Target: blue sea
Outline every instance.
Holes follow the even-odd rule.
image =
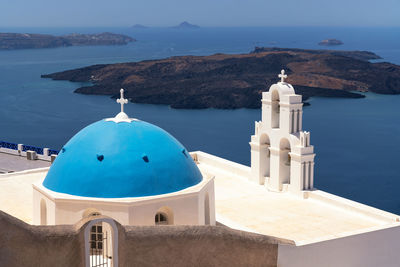
[[[0,51],[0,140],[59,149],[76,133],[85,126],[100,119],[114,116],[121,108],[108,96],[93,96],[74,94],[74,90],[82,84],[40,78],[40,75],[94,64],[136,61],[183,55],[208,55],[216,53],[248,53],[256,46],[269,46],[320,49],[317,43],[325,38],[336,38],[343,41],[344,45],[333,48],[345,50],[366,50],[374,52],[381,56],[383,61],[400,64],[400,28],[338,28],[316,27],[256,27],[250,28],[203,28],[196,30],[183,30],[160,28],[137,30],[126,28],[0,28],[0,32],[19,32],[61,34],[70,33],[92,33],[108,31],[130,35],[139,41],[123,46],[72,47],[48,49]],[[303,129],[311,132],[311,140],[316,152],[315,186],[320,189],[389,211],[400,214],[400,125],[400,95],[382,95],[367,93],[364,99],[311,98],[309,106],[304,108]],[[261,114],[260,110],[243,109],[231,110],[175,110],[166,106],[129,103],[125,109],[129,115],[155,124],[170,132],[190,150],[202,150],[246,165],[250,164],[250,148],[248,143],[254,130],[254,121],[260,120]]]

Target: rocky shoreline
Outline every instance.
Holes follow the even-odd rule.
[[[369,59],[376,59],[381,58],[372,52],[359,51],[312,50],[275,48],[256,48],[252,53],[235,55],[217,54],[209,56],[181,56],[158,60],[148,60],[139,62],[97,65],[45,75],[41,77],[76,82],[92,82],[92,86],[79,87],[75,93],[117,96],[121,87],[125,88],[126,96],[135,103],[162,104],[169,105],[173,108],[188,108],[192,109],[207,108],[231,109],[238,108],[259,108],[261,104],[260,100],[262,91],[268,90],[269,86],[278,80],[277,75],[283,67],[288,74],[288,82],[294,85],[296,92],[303,95],[303,101],[313,96],[334,97],[361,98],[365,95],[356,92],[372,92],[386,94],[400,94],[400,66],[389,63],[370,63]]]

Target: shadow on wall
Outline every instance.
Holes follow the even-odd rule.
[[[1,264],[8,267],[21,266],[60,266],[90,266],[90,260],[94,257],[102,257],[106,261],[113,261],[114,266],[243,266],[277,266],[278,244],[294,244],[294,242],[276,238],[234,230],[221,226],[122,226],[117,222],[105,216],[93,216],[84,218],[75,225],[41,226],[35,226],[29,225],[5,213],[0,210],[0,254]],[[107,232],[112,234],[104,239]]]

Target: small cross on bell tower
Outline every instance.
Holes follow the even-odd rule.
[[[281,71],[281,74],[278,75],[279,78],[281,78],[281,83],[284,83],[286,78],[287,78],[287,74],[286,76],[285,71],[283,68]]]

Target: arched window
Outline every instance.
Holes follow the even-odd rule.
[[[158,225],[168,225],[168,219],[167,215],[161,212],[158,212],[155,216],[155,224]]]
[[[279,93],[277,90],[273,90],[275,91],[272,91],[271,100],[272,101],[271,106],[271,127],[274,128],[279,128],[280,126],[280,100]]]
[[[155,219],[155,225],[172,225],[174,222],[174,218],[172,209],[164,206],[159,209],[155,215],[154,221]]]
[[[41,199],[40,204],[40,224],[43,225],[47,225],[47,214],[46,201],[43,199]]]
[[[210,194],[206,193],[204,203],[205,222],[205,225],[210,225],[210,210],[209,199],[209,195]]]

